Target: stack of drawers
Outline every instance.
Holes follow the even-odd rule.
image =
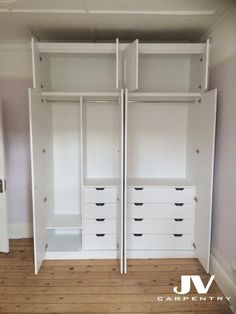
[[[138,250],[189,250],[193,249],[194,219],[194,205],[195,187],[128,187],[127,224],[127,249]]]
[[[101,250],[112,249],[116,249],[117,244],[116,235],[116,229],[117,187],[84,187],[84,228],[83,232],[84,236],[84,242],[83,240],[84,249]]]

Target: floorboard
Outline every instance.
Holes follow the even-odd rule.
[[[216,297],[224,297],[216,283],[214,282],[207,295],[215,299],[204,301],[193,301],[189,300],[176,302],[172,301],[165,301],[157,302],[157,297],[172,298],[178,295],[173,293],[173,287],[180,284],[180,274],[199,274],[205,284],[210,279],[197,259],[137,259],[128,261],[128,274],[119,274],[119,265],[117,260],[97,260],[45,261],[38,275],[34,276],[33,259],[33,244],[32,239],[10,240],[10,254],[0,254],[0,313],[29,313],[33,314],[52,313],[64,313],[68,314],[79,313],[83,314],[108,313],[153,314],[157,313],[190,314],[223,314],[232,313],[226,301],[215,301]],[[200,297],[193,286],[187,297]]]

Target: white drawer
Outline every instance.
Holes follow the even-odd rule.
[[[128,193],[127,197],[128,199],[128,203],[140,202],[143,203],[193,203],[195,194],[195,189],[193,188],[189,188],[161,187],[129,187],[128,189]]]
[[[176,218],[193,219],[194,217],[194,212],[195,204],[178,203],[168,204],[154,204],[134,203],[132,204],[128,204],[127,207],[127,217],[130,218]]]
[[[96,204],[84,204],[84,216],[86,219],[91,218],[108,218],[115,219],[116,217],[116,204],[98,203],[94,203]]]
[[[100,250],[105,249],[116,249],[117,242],[116,239],[116,235],[114,234],[85,234],[84,237],[84,248],[87,249]]]
[[[161,249],[166,250],[166,249],[173,250],[188,250],[193,249],[192,242],[193,244],[193,236],[191,235],[173,236],[175,235],[162,235],[142,234],[127,234],[127,249],[137,250],[141,249],[142,250],[146,250],[148,249],[153,250],[157,250]]]
[[[141,233],[150,234],[193,234],[194,232],[193,220],[179,219],[148,219],[136,218],[134,219],[128,219],[127,222],[127,233]]]
[[[85,219],[84,224],[84,231],[86,234],[103,233],[108,234],[112,234],[116,233],[116,220],[114,219],[101,218],[98,218],[94,219]]]
[[[84,202],[87,203],[116,203],[117,201],[117,188],[109,187],[97,187],[87,188],[88,187],[84,188]]]

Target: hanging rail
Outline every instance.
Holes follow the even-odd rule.
[[[110,99],[107,99],[103,100],[84,100],[81,102],[86,103],[109,103],[114,102],[116,103],[120,101],[118,100],[112,99],[108,100]],[[80,100],[67,100],[57,99],[59,100],[55,99],[55,100],[46,99],[46,102],[51,103],[58,102],[56,103],[60,102],[64,103],[67,102],[76,103],[80,103]]]

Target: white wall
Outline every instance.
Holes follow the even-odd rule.
[[[236,252],[235,248],[236,232],[235,224],[236,220],[236,212],[235,208],[236,198],[236,102],[236,2],[208,31],[203,37],[210,37],[211,43],[210,80],[210,89],[218,88],[218,94],[217,128],[216,137],[215,171],[214,186],[213,217],[212,244],[211,272],[215,273],[217,282],[225,294],[232,297],[231,303],[236,313]]]

